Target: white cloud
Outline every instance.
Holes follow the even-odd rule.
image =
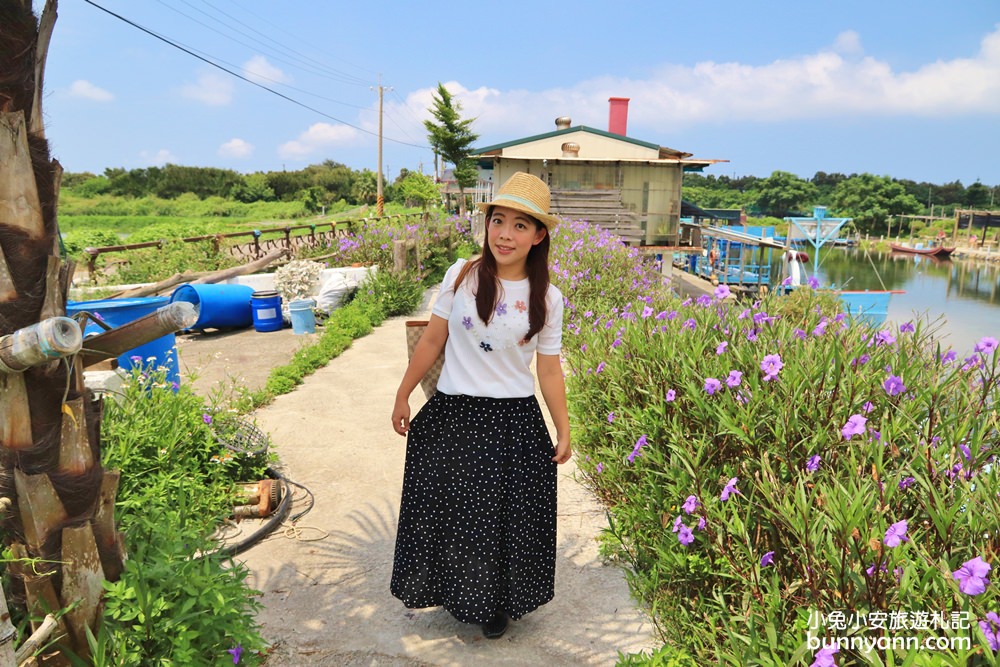
[[[69,89],[70,97],[86,99],[99,102],[108,102],[114,100],[114,95],[108,91],[97,86],[86,80],[77,80],[72,83]]]
[[[201,102],[210,106],[223,106],[229,104],[232,100],[234,88],[232,80],[222,73],[214,72],[206,72],[199,75],[196,82],[183,85],[180,90],[181,96]]]
[[[856,32],[852,30],[842,32],[838,35],[834,43],[834,50],[839,53],[847,55],[859,54],[863,52],[863,47],[861,41],[860,35]]]
[[[178,158],[167,149],[161,149],[153,153],[146,151],[140,151],[140,158],[146,166],[161,166],[168,163],[175,164],[179,162]]]
[[[250,156],[254,150],[254,146],[245,140],[238,138],[234,138],[220,145],[218,151],[218,155],[229,158],[245,158]]]
[[[296,139],[281,144],[278,149],[279,156],[288,159],[305,159],[323,150],[354,143],[359,134],[355,129],[345,125],[337,125],[321,122],[312,125]]]
[[[462,105],[462,118],[478,117],[473,129],[487,142],[555,130],[554,119],[567,114],[574,124],[606,129],[609,96],[629,97],[629,135],[641,137],[683,124],[742,121],[781,122],[790,120],[856,117],[958,117],[966,114],[1000,113],[1000,23],[982,39],[977,52],[970,57],[930,62],[909,71],[897,71],[887,62],[864,54],[861,36],[850,30],[838,35],[834,44],[817,52],[758,65],[706,61],[687,66],[664,64],[645,80],[604,77],[584,80],[565,88],[542,91],[479,89],[469,90],[454,82],[444,84]],[[398,117],[411,118],[412,135],[427,140],[419,121],[428,119],[434,87],[412,92],[404,102],[386,106]]]
[[[279,68],[270,64],[264,56],[257,55],[252,58],[243,64],[243,75],[256,82],[264,85],[278,83],[289,83],[293,80]]]

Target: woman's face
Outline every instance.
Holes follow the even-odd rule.
[[[496,206],[492,210],[487,226],[487,241],[498,266],[498,274],[501,278],[516,280],[524,277],[526,261],[530,248],[544,240],[547,231],[544,226],[539,225],[528,215],[516,210],[501,206]]]

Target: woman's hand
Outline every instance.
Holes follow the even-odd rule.
[[[556,452],[552,459],[554,461],[558,464],[566,463],[572,457],[572,450],[568,436],[566,439],[561,438],[557,441]]]
[[[410,409],[407,398],[397,398],[393,409],[392,418],[392,424],[395,431],[404,437],[408,432],[410,425]]]

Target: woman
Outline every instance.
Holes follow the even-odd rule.
[[[518,171],[503,185],[491,203],[478,205],[486,214],[486,236],[481,257],[471,261],[460,260],[446,272],[433,313],[399,386],[392,415],[393,428],[408,440],[391,590],[409,608],[444,606],[458,621],[481,624],[484,636],[497,639],[506,631],[509,619],[518,619],[554,596],[556,493],[556,467],[571,457],[569,421],[560,358],[563,300],[558,290],[548,282],[549,227],[557,221],[549,212],[550,192],[539,178]],[[444,348],[445,361],[435,394],[410,422],[409,396]],[[535,380],[529,366],[534,353],[540,387],[558,434],[555,452],[534,392]]]

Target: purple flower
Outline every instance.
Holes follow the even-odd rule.
[[[675,519],[674,524],[673,522],[672,532],[678,532],[680,528],[683,524],[683,519],[682,515],[678,515]]]
[[[818,455],[812,455],[808,460],[806,466],[806,470],[811,473],[817,471],[820,465],[821,461],[821,457]]]
[[[691,544],[694,540],[693,533],[690,528],[683,524],[678,531],[678,539],[681,544],[686,546]]]
[[[813,663],[811,663],[810,667],[836,667],[834,655],[839,652],[839,647],[835,645],[822,648],[815,654]]]
[[[804,340],[808,337],[805,331],[799,328],[793,330],[793,335],[802,340]]]
[[[498,303],[495,310],[498,315],[505,315],[507,312],[507,307],[506,303]]]
[[[714,378],[706,378],[704,384],[704,389],[707,394],[712,395],[721,388],[722,384],[718,379]]]
[[[884,537],[884,544],[891,548],[898,546],[901,542],[910,541],[906,535],[907,529],[907,520],[902,520],[891,525],[887,530]]]
[[[615,419],[615,413],[613,412],[609,412],[607,418],[607,419],[609,423],[613,423]]]
[[[233,664],[236,665],[238,664],[242,655],[244,651],[243,647],[238,643],[235,648],[227,649],[227,652],[231,654],[233,658]]]
[[[987,612],[985,620],[980,620],[978,624],[986,637],[989,646],[994,653],[1000,651],[1000,615],[994,612]]]
[[[915,478],[911,476],[908,476],[900,480],[898,484],[899,489],[904,490],[912,486],[916,482]]]
[[[208,425],[212,424],[213,420],[212,416],[210,414],[204,413],[202,416],[203,422],[207,425]]]
[[[706,520],[704,516],[701,516],[697,525],[697,530],[702,531],[705,529],[706,525]]]
[[[977,556],[976,558],[966,561],[959,569],[952,573],[955,580],[959,582],[959,588],[962,593],[974,596],[983,593],[989,582],[987,576],[991,569],[991,565],[982,560],[982,558]]]
[[[812,333],[813,337],[820,337],[825,333],[828,321],[824,319],[814,329]]]
[[[605,369],[606,365],[605,361],[601,361],[598,365],[595,371],[595,374],[599,374]]]
[[[870,360],[870,356],[864,353],[862,356],[852,360],[850,366],[855,367],[858,365],[864,365]]]
[[[896,396],[906,391],[906,387],[900,376],[891,375],[884,381],[882,386],[889,396]]]
[[[667,315],[667,320],[673,321],[672,320],[677,318],[678,314],[679,313],[675,310],[671,310]]]
[[[700,503],[695,495],[689,495],[681,507],[687,514],[693,514],[696,510]]]
[[[720,355],[724,354],[728,346],[728,342],[722,341],[724,342],[719,343],[716,349],[716,355]]]
[[[141,364],[143,358],[139,355],[133,355],[129,357],[130,361],[134,364]]]
[[[882,330],[884,331],[879,331],[875,338],[875,343],[877,347],[884,345],[892,345],[896,340],[895,336],[894,336],[888,331]]]
[[[727,285],[721,284],[715,288],[714,293],[715,297],[720,300],[724,299],[730,296],[731,292]]]
[[[773,563],[773,559],[774,551],[769,551],[764,554],[760,560],[761,567],[765,567]]]
[[[599,462],[596,467],[596,471],[597,475],[602,473],[604,468],[603,463]]]
[[[871,577],[875,576],[877,567],[875,563],[874,563],[865,570],[867,576]],[[882,563],[878,570],[882,572],[887,572],[888,570],[886,563]]]
[[[793,277],[789,276],[782,281],[781,285],[784,286],[790,286],[792,282],[792,278]]]
[[[611,345],[612,349],[618,348],[622,343],[622,339],[620,337],[616,337],[616,338]]]
[[[634,463],[636,456],[640,455],[640,451],[647,443],[647,437],[644,433],[637,441],[630,455],[627,457],[630,463]]]
[[[733,477],[726,484],[720,496],[721,501],[726,501],[733,494],[739,494],[741,493],[737,487],[738,477]]]
[[[178,391],[180,387],[179,382],[175,381],[174,380],[171,384],[171,388],[174,392]]]
[[[462,324],[467,330],[471,330],[473,327],[473,323],[471,319],[472,318],[467,316],[462,318]]]
[[[996,338],[990,337],[983,337],[974,347],[974,351],[984,355],[989,354],[996,350],[1000,342]]]
[[[666,392],[665,401],[668,402],[672,402],[676,399],[676,394],[675,390],[671,389]]]
[[[653,309],[648,306],[645,306],[640,316],[644,319],[648,318],[653,315],[654,312]]]
[[[875,406],[869,401],[867,401],[863,404],[862,408],[863,412],[868,413],[869,413],[873,410]]]
[[[706,294],[698,297],[696,301],[698,305],[706,308],[711,305],[712,298]]]
[[[745,319],[750,316],[751,312],[750,309],[744,309],[738,317],[739,321]]]
[[[952,350],[948,350],[943,356],[941,360],[942,365],[948,365],[957,359],[957,355],[956,351]]]
[[[655,317],[656,320],[662,320],[667,319],[667,311],[662,311],[658,313],[657,313]]]
[[[915,325],[911,322],[907,322],[900,325],[899,330],[901,334],[910,333],[915,332]]]
[[[726,385],[731,388],[735,388],[740,386],[742,377],[742,372],[735,370],[731,370],[726,380]]]
[[[761,362],[760,367],[765,374],[764,381],[769,381],[775,379],[780,371],[783,368],[783,364],[779,354],[773,354],[769,355],[766,355]]]
[[[855,435],[860,435],[866,432],[866,427],[867,419],[859,414],[856,414],[851,416],[847,422],[842,428],[842,433],[845,440],[849,440]]]
[[[810,288],[815,290],[819,288],[819,280],[814,276],[810,276],[807,283]]]
[[[693,318],[689,318],[683,323],[682,328],[692,330],[692,331],[696,329],[696,322]]]

